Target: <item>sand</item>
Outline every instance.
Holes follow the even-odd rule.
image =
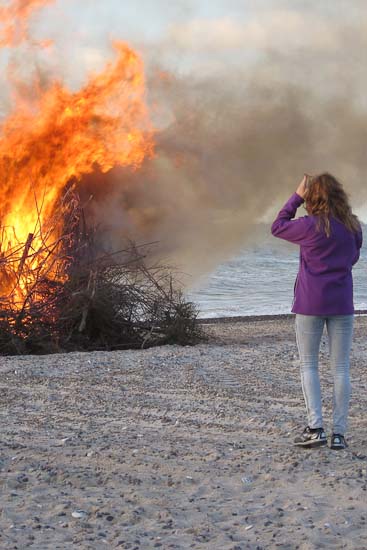
[[[351,369],[352,391],[348,436],[349,448],[336,452],[326,447],[312,450],[298,449],[292,445],[293,438],[304,428],[306,422],[292,318],[214,324],[205,326],[210,341],[193,347],[165,346],[146,350],[63,354],[46,356],[0,357],[1,440],[0,446],[0,549],[99,549],[103,548],[144,549],[211,549],[226,550],[344,548],[366,550],[367,544],[367,317],[357,317]],[[320,366],[324,403],[325,427],[330,434],[332,386],[327,358],[327,347],[323,341]]]

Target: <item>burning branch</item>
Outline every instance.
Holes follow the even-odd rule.
[[[15,232],[6,228],[0,228],[2,239],[0,243],[0,354],[29,353],[46,353],[55,351],[105,349],[118,349],[130,347],[145,347],[161,343],[193,343],[202,336],[196,322],[197,312],[194,305],[185,301],[180,290],[175,290],[171,273],[164,267],[157,265],[147,267],[145,261],[148,254],[147,246],[136,247],[132,242],[127,249],[111,254],[99,251],[92,231],[87,230],[82,206],[75,191],[71,187],[55,206],[55,213],[43,224],[41,220],[41,209],[37,209],[38,217],[34,232],[29,234],[25,243],[18,242]]]
[[[18,283],[22,273],[25,262],[28,257],[29,250],[34,236],[32,233],[30,233],[24,246],[24,248],[21,259],[19,263],[18,269],[17,271]]]

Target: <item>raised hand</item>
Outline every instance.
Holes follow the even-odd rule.
[[[299,184],[297,188],[296,192],[300,197],[304,198],[305,194],[307,190],[307,183],[310,176],[308,174],[304,174],[302,181]]]

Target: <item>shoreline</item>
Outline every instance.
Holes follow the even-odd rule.
[[[203,324],[228,323],[244,322],[265,321],[271,321],[281,319],[291,319],[296,315],[293,313],[284,313],[280,314],[274,314],[234,316],[211,317],[197,318],[198,323]],[[355,310],[354,315],[359,316],[367,315],[367,309],[361,310]]]

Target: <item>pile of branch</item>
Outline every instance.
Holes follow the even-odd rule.
[[[204,337],[196,318],[198,313],[194,304],[186,300],[178,282],[174,278],[170,270],[159,265],[146,265],[150,254],[148,245],[137,247],[132,243],[124,250],[113,253],[102,252],[97,245],[95,232],[87,229],[78,196],[71,188],[63,197],[46,223],[42,223],[42,209],[37,206],[38,216],[34,229],[23,243],[17,241],[13,230],[13,244],[9,245],[9,228],[0,228],[0,354],[48,353],[65,351],[84,350],[140,348],[167,343],[194,344]]]

